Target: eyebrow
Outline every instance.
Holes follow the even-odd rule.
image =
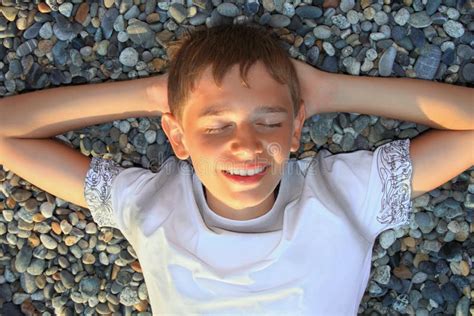
[[[230,111],[230,107],[226,106],[218,105],[214,105],[207,108],[201,112],[199,113],[198,118],[201,118],[207,116],[219,116],[225,113]],[[285,107],[281,106],[271,106],[265,105],[267,106],[262,106],[257,109],[256,113],[258,114],[279,113],[283,113],[288,114],[288,110]]]

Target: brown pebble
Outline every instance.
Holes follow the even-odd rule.
[[[50,13],[51,11],[51,9],[46,3],[42,2],[38,4],[38,8],[39,12],[44,13]]]
[[[164,60],[159,58],[154,58],[152,62],[152,65],[155,71],[161,72],[166,65],[167,65],[167,61]]]
[[[460,269],[461,275],[466,276],[468,276],[470,273],[470,267],[468,263],[466,261],[462,260],[460,263]]]
[[[66,246],[71,246],[75,244],[79,241],[79,238],[75,236],[68,236],[64,238],[64,243],[65,241]]]
[[[76,214],[79,220],[85,220],[86,218],[85,214],[83,212],[77,211],[76,210]]]
[[[51,224],[51,228],[53,232],[57,235],[61,235],[62,233],[62,231],[59,223],[57,222],[52,222]]]
[[[94,255],[90,253],[85,253],[87,254],[84,254],[82,258],[82,262],[85,264],[94,264],[96,260],[95,256]]]
[[[140,302],[134,305],[134,308],[139,312],[145,312],[148,307],[148,302],[145,300],[140,300]]]
[[[417,269],[419,264],[422,261],[428,261],[429,259],[429,255],[427,254],[421,253],[417,253],[413,261],[413,264]]]
[[[111,8],[114,4],[115,1],[113,0],[104,0],[104,6],[107,8]]]
[[[393,271],[394,275],[400,279],[411,279],[412,277],[412,273],[406,266],[402,265],[399,266],[394,268]]]
[[[7,198],[6,203],[7,208],[12,209],[16,206],[17,203],[11,196]]]
[[[37,223],[42,222],[46,219],[45,218],[41,213],[35,213],[32,217],[33,222]]]
[[[412,237],[407,237],[402,240],[405,245],[409,247],[414,247],[416,246],[416,242],[414,238]]]
[[[372,0],[361,0],[361,8],[364,9],[371,5],[372,4]]]
[[[324,8],[337,8],[339,5],[340,1],[338,0],[324,0],[323,7]]]
[[[28,237],[28,239],[29,245],[33,248],[38,247],[41,242],[38,236],[34,234],[33,234]]]
[[[136,272],[142,273],[142,269],[140,264],[138,260],[135,261],[130,264],[130,267]]]
[[[152,13],[146,17],[146,22],[150,24],[155,23],[160,21],[160,17],[159,13]]]
[[[37,311],[35,307],[29,299],[28,299],[21,303],[21,310],[24,315],[29,316],[38,316],[42,314],[38,311]]]
[[[61,279],[60,273],[59,272],[56,272],[50,276],[54,279],[52,280],[58,281],[62,280]]]
[[[115,280],[119,271],[120,271],[120,267],[115,264],[114,263],[112,270],[111,276],[111,280]]]
[[[87,17],[89,10],[89,4],[86,2],[82,2],[84,3],[81,3],[78,9],[74,18],[77,23],[83,24],[85,21]]]
[[[310,150],[314,147],[314,143],[307,143],[303,145],[303,150],[306,151]]]

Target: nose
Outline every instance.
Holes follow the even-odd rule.
[[[252,126],[242,126],[241,128],[237,127],[235,135],[232,139],[231,144],[231,150],[236,156],[240,156],[244,159],[251,159],[255,158],[255,155],[260,155],[263,151],[263,144],[257,132],[253,130]]]

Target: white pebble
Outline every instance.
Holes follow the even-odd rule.
[[[453,20],[457,20],[458,19],[460,15],[459,11],[453,8],[448,8],[447,12],[447,16],[451,19]]]
[[[378,55],[375,49],[371,48],[366,51],[366,56],[369,61],[374,61],[377,57]]]
[[[70,17],[72,12],[73,6],[73,4],[69,2],[68,2],[61,4],[59,7],[59,12],[65,16],[68,17]]]
[[[394,20],[398,25],[403,26],[407,23],[410,17],[410,15],[409,11],[405,8],[401,8],[396,14],[395,13]]]
[[[330,56],[334,56],[335,54],[335,50],[332,44],[328,42],[323,42],[323,48],[326,53]]]
[[[127,47],[120,53],[119,60],[123,65],[130,67],[134,67],[138,61],[138,52],[132,47]]]

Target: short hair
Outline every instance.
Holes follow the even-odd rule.
[[[270,75],[279,83],[288,85],[295,117],[300,109],[300,85],[295,68],[285,50],[280,44],[277,36],[261,26],[253,23],[247,24],[225,24],[212,27],[196,28],[187,32],[179,39],[169,44],[167,53],[170,59],[168,71],[168,104],[171,112],[178,120],[182,122],[184,108],[197,81],[206,68],[212,65],[212,72],[216,85],[220,86],[223,78],[233,65],[238,63],[243,86],[250,87],[247,80],[247,74],[250,67],[257,61],[262,61]]]

